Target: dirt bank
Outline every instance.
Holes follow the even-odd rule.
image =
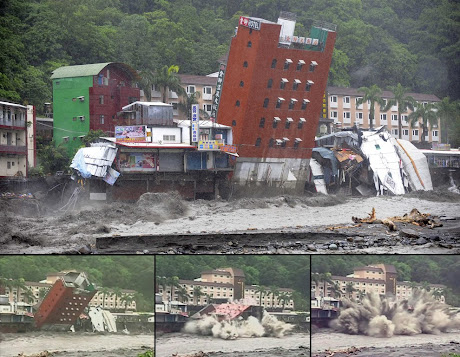
[[[281,196],[266,198],[246,198],[229,201],[218,200],[210,201],[184,201],[176,193],[143,195],[137,203],[131,204],[120,203],[80,202],[75,210],[43,210],[46,214],[31,214],[33,208],[21,214],[21,201],[3,200],[0,204],[0,251],[7,254],[20,253],[87,253],[96,251],[96,238],[150,237],[154,239],[168,235],[203,235],[213,237],[213,249],[204,248],[203,252],[250,253],[336,253],[358,252],[429,253],[460,253],[460,195],[445,191],[435,194],[422,192],[403,196],[368,197],[312,196]],[[376,208],[376,216],[380,219],[409,213],[414,207],[421,212],[439,216],[444,227],[431,229],[400,223],[397,231],[389,232],[386,226],[378,224],[353,227],[352,217],[366,217],[372,209]],[[240,245],[240,241],[229,243],[224,236],[236,232],[265,234],[265,239],[256,240],[246,246]],[[169,239],[169,245],[155,247],[155,252],[176,253],[199,253],[200,247],[174,247],[174,240]],[[312,233],[303,240],[295,236],[282,237],[283,233]],[[153,253],[147,243],[144,249],[141,245],[131,252]],[[27,202],[31,208],[37,205]]]

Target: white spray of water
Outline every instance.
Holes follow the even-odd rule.
[[[270,315],[265,311],[261,321],[252,316],[249,317],[245,320],[241,318],[233,320],[225,320],[219,321],[215,315],[210,315],[200,319],[187,322],[184,328],[184,332],[192,334],[209,335],[214,337],[228,340],[231,339],[269,336],[276,337],[282,337],[294,328],[294,325],[277,320],[276,317]]]
[[[460,315],[449,311],[449,306],[436,300],[430,293],[423,290],[415,290],[411,298],[403,301],[397,301],[393,298],[386,297],[382,297],[376,294],[367,294],[363,299],[361,304],[347,299],[343,301],[344,306],[340,313],[339,318],[335,320],[331,323],[331,327],[341,332],[352,334],[363,334],[378,337],[390,337],[394,335],[412,335],[424,333],[431,334],[437,334],[445,331],[451,328],[460,328]]]

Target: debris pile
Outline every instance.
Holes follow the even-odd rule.
[[[343,192],[350,194],[356,192],[364,196],[375,195],[400,195],[412,191],[424,190],[428,191],[433,189],[427,160],[423,153],[408,141],[395,139],[383,126],[374,131],[365,131],[357,130],[356,132],[346,131],[335,133],[317,139],[316,143],[318,147],[314,148],[310,162],[311,173],[310,182],[314,183],[317,192],[326,193],[331,192]]]

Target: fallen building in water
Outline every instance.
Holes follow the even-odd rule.
[[[310,164],[312,174],[310,178],[310,189],[314,186],[316,191],[326,194],[330,192],[340,192],[348,194],[358,193],[362,195],[399,195],[418,190],[432,190],[433,187],[427,160],[424,154],[408,141],[394,138],[383,126],[373,131],[344,131],[331,134],[317,139]]]

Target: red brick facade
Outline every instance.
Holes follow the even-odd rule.
[[[218,123],[233,127],[233,143],[238,146],[238,153],[241,157],[264,158],[310,158],[316,131],[321,113],[323,96],[325,92],[336,34],[335,32],[328,32],[323,52],[319,51],[279,47],[280,25],[273,23],[262,22],[260,30],[250,29],[241,25],[237,28],[237,35],[232,39],[217,119]],[[276,145],[276,139],[280,140],[284,138],[290,139],[282,145]],[[275,116],[280,119],[276,128],[272,127]],[[306,89],[307,80],[314,82],[308,92]],[[284,98],[280,108],[276,108],[278,98]],[[312,60],[317,63],[313,71],[309,71]],[[286,59],[292,60],[288,68],[284,69]],[[283,79],[287,80],[284,89],[279,88]],[[300,81],[296,90],[292,89],[296,79]],[[308,99],[306,108],[302,109],[303,99]],[[297,66],[300,60],[305,62],[298,71]],[[291,99],[295,99],[294,107],[290,108]],[[300,118],[304,118],[305,122],[299,127]],[[276,60],[276,67],[272,68],[273,60]],[[302,139],[295,146],[296,138]],[[271,88],[266,87],[271,79]],[[274,146],[270,148],[270,140]],[[264,106],[268,98],[268,103]]]

